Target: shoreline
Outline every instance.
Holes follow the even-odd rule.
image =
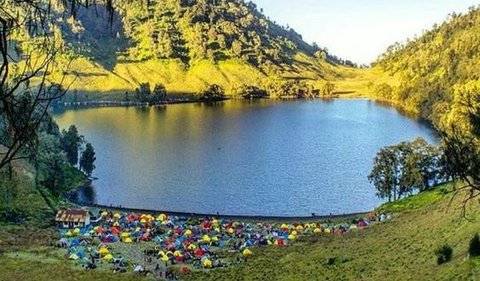
[[[273,222],[315,222],[323,220],[332,220],[362,218],[375,211],[347,213],[343,214],[320,215],[304,216],[273,216],[239,215],[231,215],[219,213],[215,214],[188,212],[180,212],[156,210],[151,209],[133,208],[117,206],[110,206],[98,204],[81,205],[74,202],[72,202],[81,207],[94,208],[105,210],[122,212],[127,213],[142,213],[155,215],[164,214],[172,216],[195,218],[219,218],[233,220],[250,221]]]
[[[59,102],[52,106],[54,107],[58,107],[67,109],[84,108],[115,107],[160,107],[179,104],[206,103],[220,103],[225,101],[234,100],[248,101],[257,100],[278,100],[282,101],[301,100],[321,100],[344,99],[353,99],[357,98],[362,99],[369,99],[368,97],[361,95],[353,95],[345,96],[341,93],[327,97],[313,97],[309,98],[287,97],[283,97],[273,98],[269,97],[249,99],[233,97],[227,97],[221,100],[215,101],[204,101],[200,99],[195,99],[185,98],[177,99],[155,103],[146,102],[126,101],[104,100],[97,100],[73,102]]]

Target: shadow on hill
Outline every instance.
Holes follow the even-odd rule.
[[[128,41],[125,35],[124,27],[120,17],[116,11],[111,18],[105,6],[98,3],[95,7],[86,8],[82,7],[78,9],[76,19],[71,18],[65,18],[64,15],[59,14],[57,20],[63,39],[68,47],[76,54],[87,58],[101,65],[109,71],[113,70],[117,62],[117,55],[125,51],[128,46]]]

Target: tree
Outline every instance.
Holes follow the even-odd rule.
[[[391,147],[381,148],[374,160],[374,165],[372,170],[368,178],[370,182],[372,182],[377,190],[377,197],[384,199],[388,199],[388,201],[397,200],[397,196],[399,191],[397,180],[397,170],[396,157],[395,153]]]
[[[409,195],[416,191],[422,192],[429,189],[431,186],[446,180],[444,173],[442,158],[443,154],[439,149],[428,144],[425,140],[419,138],[411,142],[403,142],[397,145],[389,146],[381,149],[374,160],[374,166],[368,178],[376,187],[378,196],[383,199],[393,200],[397,200],[404,196]]]
[[[87,143],[85,149],[82,153],[80,161],[80,169],[84,171],[88,176],[91,176],[94,169],[96,168],[94,164],[96,160],[95,153],[93,146],[89,143]]]
[[[167,97],[167,92],[166,87],[162,84],[155,84],[154,89],[152,93],[152,96],[151,101],[154,103],[158,103],[165,100]]]
[[[248,85],[243,85],[238,89],[237,90],[237,94],[243,98],[246,99],[258,99],[267,97],[268,95],[266,90],[258,88],[259,87]]]
[[[140,83],[139,87],[135,89],[135,96],[138,102],[147,102],[151,100],[151,92],[150,85],[147,81],[147,83]]]
[[[75,125],[71,125],[68,130],[68,131],[63,130],[62,133],[61,140],[61,144],[62,148],[66,154],[68,162],[72,165],[77,165],[78,163],[78,158],[79,150],[83,142],[83,137],[79,135],[78,131]]]
[[[35,149],[38,130],[42,123],[48,116],[48,109],[53,102],[64,96],[69,87],[62,87],[65,82],[65,76],[55,81],[50,81],[49,75],[56,66],[56,59],[62,48],[51,28],[52,16],[52,1],[22,0],[2,0],[0,14],[0,117],[2,138],[0,143],[7,148],[0,153],[0,170],[15,160],[29,158]],[[112,23],[114,10],[114,0],[66,0],[61,2],[75,19],[78,7],[86,7],[101,3],[105,5]],[[31,85],[33,81],[36,85]]]
[[[328,82],[326,83],[325,83],[322,89],[322,92],[324,96],[331,96],[333,93],[336,87],[336,85],[334,83]]]
[[[210,102],[214,102],[224,100],[225,98],[225,93],[224,89],[221,86],[214,84],[208,86],[205,90],[199,93],[200,97],[199,98],[200,101]]]
[[[458,188],[457,192],[464,190],[468,190],[464,203],[463,211],[465,216],[466,205],[469,201],[480,195],[480,97],[480,82],[470,82],[456,89],[452,109],[448,117],[442,127],[437,127],[441,135],[442,140],[441,145],[445,155],[445,161],[448,168],[448,171],[453,178],[465,183],[462,187]]]

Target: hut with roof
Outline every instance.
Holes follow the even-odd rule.
[[[57,212],[55,219],[59,226],[63,228],[80,228],[88,226],[91,222],[90,217],[91,215],[88,209],[62,209]]]

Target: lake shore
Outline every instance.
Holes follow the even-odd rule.
[[[115,211],[127,213],[142,213],[156,215],[165,214],[170,216],[174,216],[194,218],[218,218],[231,220],[248,221],[275,222],[312,222],[328,220],[334,221],[335,220],[346,220],[351,219],[362,218],[374,211],[368,212],[360,212],[340,214],[321,215],[303,216],[264,216],[242,215],[232,215],[219,213],[213,214],[186,212],[177,212],[156,210],[136,208],[132,208],[117,206],[110,206],[96,204],[86,205],[83,207],[96,208],[104,210]]]

